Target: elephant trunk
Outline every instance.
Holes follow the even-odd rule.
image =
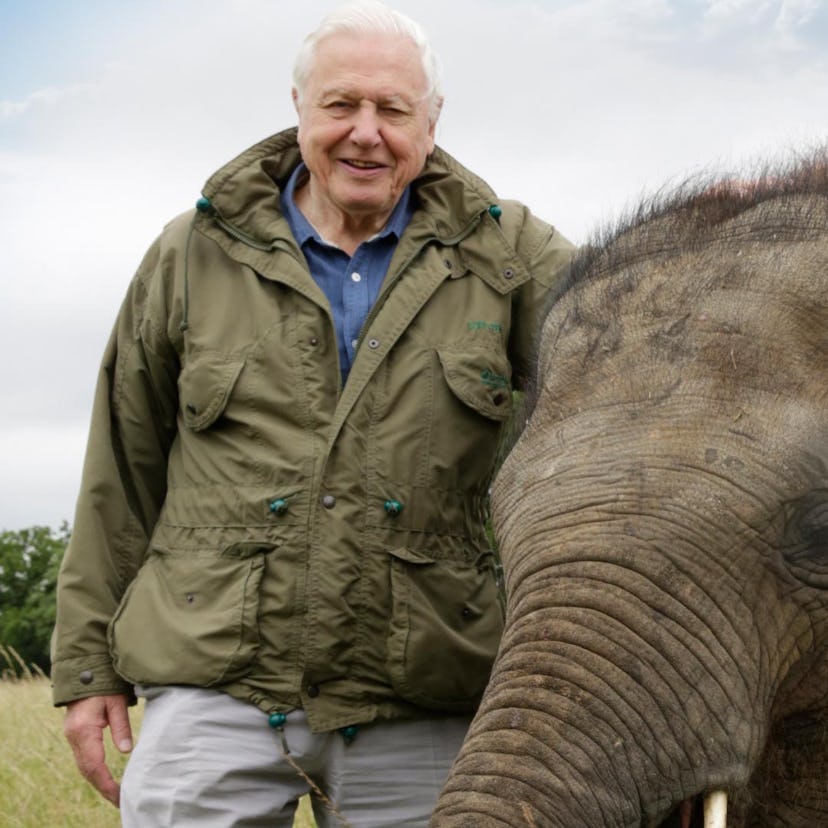
[[[529,527],[555,549],[554,559],[521,531],[505,532],[502,551],[509,575],[508,615],[504,637],[487,692],[435,812],[432,828],[530,826],[534,828],[657,825],[689,798],[704,792],[744,786],[762,750],[772,691],[758,680],[759,642],[744,639],[756,609],[743,604],[736,573],[723,566],[715,578],[715,595],[698,585],[711,580],[709,570],[703,578],[691,538],[660,545],[658,525],[639,521],[633,538],[623,518],[612,519],[604,512],[586,531],[590,542],[572,540],[584,532],[569,526],[560,538],[547,527]],[[756,672],[745,671],[744,664],[756,664]]]

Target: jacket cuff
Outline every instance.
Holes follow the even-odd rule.
[[[57,707],[78,699],[94,696],[124,694],[128,696],[130,703],[134,703],[134,690],[132,685],[125,681],[113,670],[109,653],[60,660],[52,664],[51,675],[53,702]]]

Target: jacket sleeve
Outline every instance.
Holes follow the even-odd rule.
[[[107,626],[125,591],[141,564],[166,492],[166,464],[176,425],[178,357],[167,332],[162,246],[159,241],[150,249],[131,284],[106,348],[96,386],[91,423],[73,531],[58,579],[56,625],[52,638],[52,686],[55,705],[94,695],[131,692],[131,688],[112,669],[107,642]]]
[[[554,295],[558,295],[569,278],[571,260],[576,248],[553,227],[534,216],[526,207],[513,202],[503,212],[504,231],[517,237],[516,248],[531,277],[514,294],[513,322],[510,340],[510,353],[513,369],[513,386],[520,390],[526,390],[527,384],[531,379],[530,373],[536,360],[537,335],[543,318]]]

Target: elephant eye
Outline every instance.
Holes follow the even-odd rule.
[[[795,576],[810,586],[828,590],[828,489],[814,489],[801,498],[787,503],[784,508],[784,520],[783,557]]]

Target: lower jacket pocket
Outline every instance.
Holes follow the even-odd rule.
[[[486,685],[503,630],[503,613],[489,553],[482,555],[478,561],[466,564],[455,561],[434,560],[410,549],[391,550],[391,572],[392,604],[388,645],[388,669],[395,691],[406,700],[428,708],[446,710],[470,710],[476,707]]]
[[[264,565],[264,555],[272,546],[253,543],[235,544],[220,553],[173,553],[153,551],[127,590],[109,627],[109,644],[115,670],[130,682],[144,684],[189,684],[203,686],[216,685],[242,676],[252,661],[259,645],[258,614],[259,591]]]

